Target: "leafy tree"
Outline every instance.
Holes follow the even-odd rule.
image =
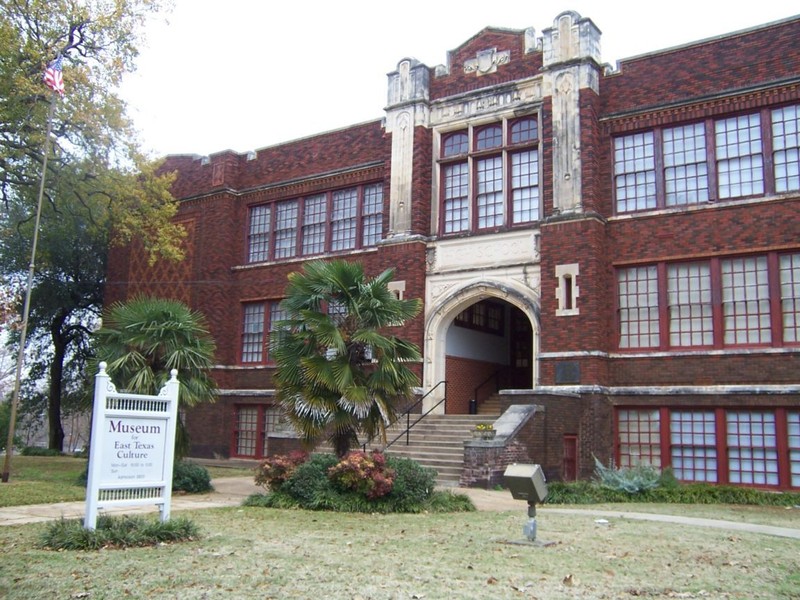
[[[358,441],[359,431],[370,438],[386,438],[385,427],[395,419],[398,402],[406,400],[417,380],[407,363],[422,359],[416,345],[384,333],[386,328],[399,326],[419,313],[422,303],[418,300],[400,300],[387,288],[395,272],[390,268],[371,280],[367,278],[360,264],[343,261],[305,263],[303,272],[290,273],[285,300],[280,304],[287,317],[277,325],[280,329],[272,338],[272,354],[276,364],[275,380],[278,401],[306,444],[312,446],[326,435],[338,456],[344,456]]]
[[[101,312],[108,245],[139,238],[152,259],[180,259],[183,230],[170,221],[178,209],[169,191],[173,176],[159,173],[157,165],[140,152],[135,134],[116,91],[124,74],[132,70],[145,18],[160,9],[160,0],[0,0],[0,249],[0,271],[6,280],[24,280],[29,264],[42,171],[47,124],[51,123],[43,205],[28,326],[28,355],[36,358],[29,375],[45,374],[48,384],[49,447],[62,451],[61,401],[82,386],[86,360],[91,353],[89,334]],[[63,57],[64,98],[59,98],[42,83],[42,74],[46,66],[58,55]]]
[[[156,394],[167,381],[171,370],[178,369],[180,384],[179,401],[188,406],[203,402],[213,401],[217,388],[209,373],[214,361],[215,344],[209,332],[203,316],[177,300],[141,296],[112,305],[104,317],[102,327],[96,332],[97,360],[107,362],[107,371],[119,389],[135,393]],[[188,441],[184,435],[177,445],[179,457],[186,454]]]

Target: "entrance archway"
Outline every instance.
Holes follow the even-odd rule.
[[[434,413],[469,413],[469,400],[480,401],[499,388],[532,388],[538,381],[537,363],[539,330],[539,301],[535,291],[514,282],[485,279],[469,282],[448,290],[426,314],[424,382],[425,389],[429,390],[442,380],[448,380],[447,402],[436,407]],[[443,398],[444,390],[441,386],[425,400],[424,411],[433,407]]]

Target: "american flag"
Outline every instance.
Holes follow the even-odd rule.
[[[49,64],[44,73],[43,79],[46,85],[59,94],[63,96],[65,92],[64,84],[62,74],[62,57],[59,55],[56,59]]]

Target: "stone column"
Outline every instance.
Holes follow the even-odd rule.
[[[411,232],[414,143],[414,131],[417,126],[428,126],[430,117],[429,96],[429,70],[427,66],[412,58],[407,58],[400,61],[396,71],[388,74],[388,104],[386,108],[386,132],[392,135],[389,231],[388,239],[408,236]]]

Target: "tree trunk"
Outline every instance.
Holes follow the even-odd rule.
[[[54,353],[49,374],[48,409],[49,437],[48,448],[63,452],[64,433],[61,420],[61,402],[63,382],[63,367],[66,351],[66,343],[61,334],[61,321],[52,324],[51,331],[51,336],[54,348]]]

